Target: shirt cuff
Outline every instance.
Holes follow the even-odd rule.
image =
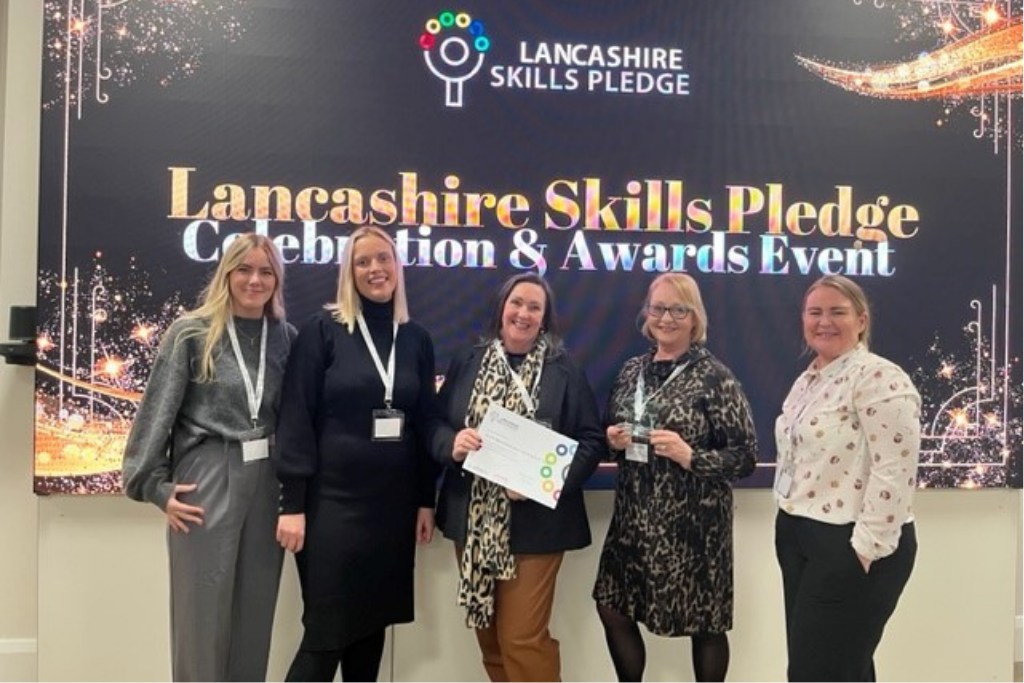
[[[306,493],[306,481],[301,479],[282,481],[281,489],[279,511],[280,514],[303,514],[305,511]]]

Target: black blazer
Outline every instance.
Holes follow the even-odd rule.
[[[594,394],[584,373],[563,354],[545,360],[539,391],[539,400],[536,418],[549,421],[553,429],[578,441],[579,445],[562,490],[557,507],[553,510],[529,500],[511,502],[510,540],[512,553],[541,554],[583,548],[592,542],[583,496],[583,485],[608,452]],[[437,524],[445,536],[461,545],[465,543],[469,499],[473,474],[462,469],[461,464],[453,461],[452,452],[455,434],[463,428],[471,393],[486,347],[478,345],[461,351],[452,360],[437,400],[445,426],[433,432],[431,449],[434,456],[445,468],[437,509]]]

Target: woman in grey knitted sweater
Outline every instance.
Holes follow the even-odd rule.
[[[231,243],[202,295],[200,306],[177,319],[165,334],[127,442],[123,467],[124,490],[130,498],[155,504],[167,515],[170,560],[172,672],[173,680],[264,680],[283,552],[275,539],[279,488],[269,455],[280,396],[281,381],[295,330],[284,319],[282,259],[275,245],[267,237],[247,232]]]

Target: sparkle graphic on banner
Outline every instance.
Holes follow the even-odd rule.
[[[963,326],[963,342],[956,351],[945,351],[937,337],[926,352],[925,358],[911,373],[922,398],[922,443],[918,482],[920,488],[956,487],[969,488],[1019,486],[1022,431],[1022,399],[1020,382],[1012,380],[1020,366],[1020,358],[1011,358],[1009,366],[999,366],[994,342],[996,315],[991,311],[991,334],[986,334],[983,328],[983,305],[976,300],[971,302],[977,318]]]
[[[63,114],[60,201],[60,264],[57,272],[41,278],[38,293],[39,311],[52,317],[41,324],[37,341],[35,474],[34,489],[37,493],[99,493],[120,491],[120,467],[126,434],[152,362],[159,335],[183,309],[177,297],[161,305],[152,300],[150,288],[132,259],[125,279],[111,276],[98,253],[90,267],[70,261],[68,239],[77,227],[69,198],[72,135],[87,103],[108,104],[110,86],[123,88],[146,79],[164,88],[199,72],[206,53],[219,43],[239,41],[251,20],[247,0],[45,0],[43,110],[57,110]],[[137,320],[135,311],[160,311],[150,320]]]
[[[37,384],[35,398],[36,443],[35,490],[39,493],[95,493],[120,491],[120,469],[124,445],[158,347],[160,336],[185,309],[178,294],[161,303],[155,300],[146,274],[131,259],[126,277],[114,277],[104,265],[102,254],[96,254],[87,273],[75,268],[71,280],[63,287],[57,273],[40,273],[40,294],[49,297],[66,296],[70,311],[62,328],[59,316],[54,315],[40,322],[37,340]],[[62,370],[56,340],[63,338],[68,346]]]
[[[82,103],[92,94],[97,103],[107,103],[109,96],[104,87],[109,83],[123,88],[147,76],[163,86],[193,76],[200,68],[209,45],[220,40],[234,42],[242,36],[250,19],[250,11],[245,0],[178,0],[158,3],[142,0],[45,0],[44,58],[49,64],[50,81],[44,84],[43,109],[60,105],[66,97],[68,104],[76,108],[80,119]]]
[[[1007,114],[1011,100],[1021,96],[1024,70],[1024,33],[1020,6],[1009,2],[966,0],[923,0],[896,2],[872,0],[874,9],[895,12],[902,40],[937,40],[935,48],[897,63],[844,64],[796,55],[798,63],[828,82],[855,93],[876,98],[907,100],[938,100],[945,104],[934,125],[945,126],[960,109],[966,108],[975,123],[974,137],[992,139],[997,154],[1001,137],[1009,134]],[[863,0],[852,0],[857,5],[865,4]]]

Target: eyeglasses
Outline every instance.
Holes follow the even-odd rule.
[[[644,308],[647,316],[656,320],[662,318],[667,311],[672,319],[677,321],[685,318],[692,310],[691,308],[683,305],[664,306],[662,305],[649,305]]]

